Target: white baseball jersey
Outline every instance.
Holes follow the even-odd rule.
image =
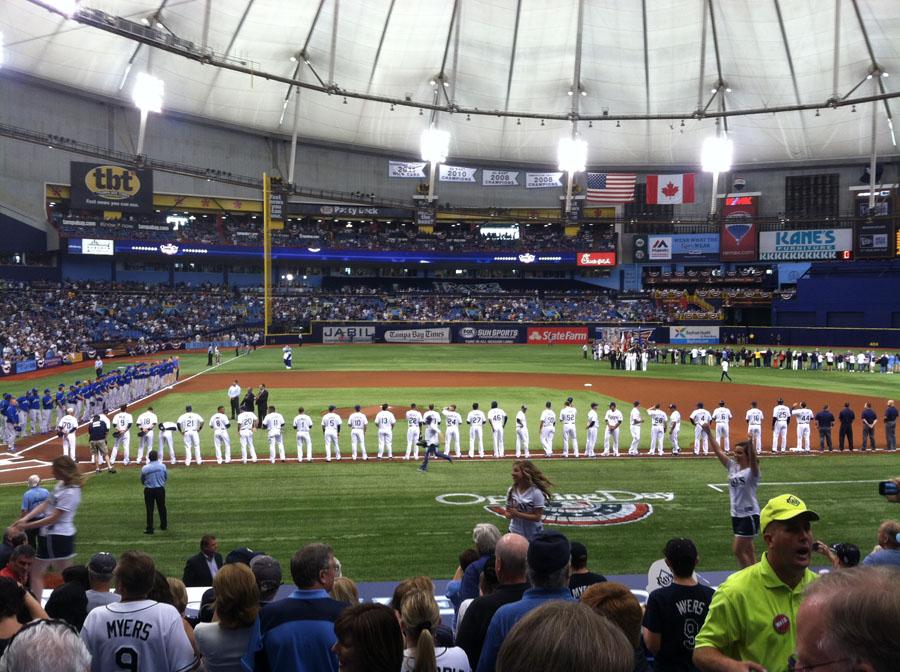
[[[186,412],[178,418],[177,423],[181,430],[186,432],[189,431],[198,431],[201,427],[204,421],[204,420],[199,414],[192,412]]]
[[[519,410],[516,416],[516,423],[518,428],[527,428],[527,421],[525,411]]]
[[[430,409],[422,415],[422,419],[425,424],[431,423],[438,427],[441,425],[441,415],[435,410]],[[451,422],[451,414],[453,414],[455,418],[455,426],[459,426],[462,422],[461,416],[457,413],[444,410],[444,414],[447,419],[448,428],[454,426]]]
[[[339,428],[342,424],[342,420],[338,414],[334,412],[327,412],[322,419],[321,426],[325,429],[326,433],[337,434]]]
[[[438,443],[440,438],[438,425],[434,421],[429,421],[425,423],[424,434],[424,439],[427,445],[434,445]]]
[[[566,425],[574,425],[576,421],[577,411],[574,407],[567,406],[560,410],[559,417],[560,422]]]
[[[282,429],[286,423],[284,417],[279,412],[269,412],[263,419],[261,425],[267,429],[268,436],[278,436],[282,433]]]
[[[680,412],[676,409],[677,410],[672,410],[672,412],[669,419],[671,423],[676,425],[680,425],[681,421],[681,417]]]
[[[419,427],[423,421],[423,416],[417,409],[411,409],[407,411],[405,416],[408,424],[409,429],[419,429]]]
[[[391,432],[396,420],[392,412],[388,410],[381,410],[376,415],[374,421],[375,425],[377,426],[380,433],[387,433]]]
[[[150,411],[146,411],[137,417],[137,424],[139,428],[145,431],[153,429],[158,423],[158,419],[155,413]]]
[[[348,419],[348,426],[352,429],[365,429],[368,424],[368,420],[366,416],[361,412],[353,412]]]
[[[785,405],[781,404],[774,407],[773,412],[773,418],[778,422],[787,422],[792,414],[790,408]]]
[[[630,425],[634,427],[635,426],[639,426],[642,422],[641,413],[639,407],[633,407],[630,413]]]
[[[741,469],[736,461],[730,460],[728,464],[729,478],[729,489],[731,508],[731,515],[735,517],[743,517],[760,514],[760,510],[756,495],[757,487],[760,479],[758,474],[754,476],[751,468]]]
[[[57,430],[63,432],[63,434],[68,434],[76,430],[79,423],[77,419],[72,415],[64,415],[57,424]]]
[[[810,409],[806,408],[797,408],[792,411],[792,415],[796,417],[797,423],[800,425],[807,425],[811,422],[814,417],[813,413]]]
[[[491,408],[487,415],[488,420],[491,424],[494,430],[501,430],[504,426],[504,422],[507,417],[506,413],[500,408]]]
[[[230,425],[230,422],[228,418],[225,414],[216,412],[210,419],[210,423],[209,424],[212,429],[216,431],[226,431]]]
[[[763,412],[757,408],[751,408],[746,413],[746,420],[749,428],[760,428],[764,417]]]
[[[299,432],[309,432],[313,425],[311,418],[306,413],[296,415],[292,424],[295,430]]]
[[[283,359],[287,359],[291,358],[292,354],[292,349],[291,347],[287,345],[283,347]]]
[[[159,424],[161,425],[159,427],[161,432],[168,432],[170,433],[178,430],[178,426],[175,422],[167,421]]]
[[[588,411],[587,418],[588,426],[594,428],[599,428],[599,418],[598,414],[596,410],[592,408]]]
[[[556,422],[556,416],[554,412],[549,408],[545,408],[542,412],[540,418],[540,425],[545,428],[551,428],[555,426]]]
[[[698,426],[709,423],[712,417],[709,411],[703,408],[697,408],[691,413],[690,418],[694,423]]]
[[[191,669],[196,662],[192,646],[185,632],[182,618],[175,607],[150,600],[140,600],[131,602],[116,602],[93,609],[86,618],[80,635],[92,656],[91,671],[96,672],[107,670],[154,670],[162,672],[178,672]]]
[[[468,423],[474,427],[480,428],[484,425],[486,421],[486,417],[484,413],[479,409],[474,409],[469,412],[466,419]]]
[[[659,409],[651,409],[647,412],[650,417],[650,423],[652,428],[665,428],[667,420],[666,413]]]
[[[237,421],[240,431],[251,431],[254,429],[254,425],[258,422],[257,416],[251,411],[243,411],[237,416]]]
[[[126,412],[119,412],[113,417],[112,422],[113,426],[121,433],[126,432],[131,425],[133,425],[133,418],[131,414]]]
[[[606,411],[604,420],[607,426],[611,428],[614,426],[621,424],[624,420],[623,414],[617,409],[613,410],[611,409]]]
[[[717,407],[712,413],[712,418],[716,421],[717,425],[727,425],[732,418],[733,417],[731,411],[726,407]]]

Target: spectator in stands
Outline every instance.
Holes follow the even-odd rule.
[[[20,629],[9,643],[0,662],[0,672],[45,672],[49,670],[56,672],[87,672],[91,670],[92,656],[74,628],[64,621],[50,620],[35,620]]]
[[[54,589],[45,604],[45,609],[49,617],[64,620],[80,631],[87,615],[87,598],[86,593],[90,586],[87,567],[80,565],[73,565],[63,570],[62,575],[63,584]]]
[[[251,559],[249,566],[255,578],[260,597],[260,606],[264,606],[270,602],[273,601],[282,583],[282,573],[281,566],[275,558],[267,555],[260,555]]]
[[[545,602],[553,600],[574,600],[568,587],[570,570],[571,549],[568,539],[563,535],[555,531],[545,531],[531,540],[527,552],[527,578],[532,587],[524,592],[521,600],[500,607],[494,615],[488,628],[478,666],[478,672],[491,672],[495,667],[498,653],[505,637],[516,623],[526,614]]]
[[[390,607],[375,603],[364,603],[352,606],[345,610],[334,623],[334,629],[337,640],[333,648],[339,663],[339,667],[342,672],[398,672],[404,663],[404,645],[398,621]]]
[[[896,670],[900,654],[900,640],[897,636],[897,625],[900,621],[900,572],[891,567],[858,568],[826,574],[808,587],[797,615],[796,653],[789,669],[804,670],[841,670],[867,672],[889,672]]]
[[[218,543],[216,537],[211,534],[206,534],[201,538],[200,547],[200,553],[188,559],[185,565],[182,579],[186,587],[210,586],[215,575],[223,563],[222,555],[218,551]]]
[[[886,565],[890,565],[900,567],[900,522],[893,520],[886,520],[879,526],[877,535],[878,547],[863,560],[863,564],[867,566]]]
[[[114,556],[109,553],[101,552],[92,556],[88,565],[88,570],[90,587],[86,592],[88,614],[93,608],[120,601],[121,597],[116,593],[110,591],[114,573],[117,564]]]
[[[401,608],[403,600],[408,593],[418,590],[426,592],[430,594],[435,594],[433,581],[429,577],[423,576],[416,576],[404,580],[398,583],[394,591],[391,602],[391,606],[394,611],[398,622],[401,618]],[[440,646],[453,646],[454,642],[453,632],[451,628],[441,623],[434,632],[436,644]]]
[[[0,577],[4,577],[12,579],[23,585],[28,584],[31,570],[35,555],[34,549],[29,544],[23,544],[14,548],[7,564],[0,571]]]
[[[21,509],[21,516],[25,516],[49,497],[49,491],[41,486],[41,481],[39,476],[33,474],[27,478],[28,489],[23,495]],[[38,530],[30,530],[26,533],[28,538],[28,543],[33,547],[37,548],[37,542]],[[0,564],[3,564],[4,559],[0,551]],[[7,536],[4,533],[4,544]]]
[[[96,672],[119,669],[124,666],[142,667],[160,672],[176,672],[193,669],[197,662],[190,641],[185,633],[183,622],[175,607],[147,599],[155,583],[157,573],[153,560],[145,553],[138,551],[126,551],[120,558],[115,571],[117,588],[122,600],[90,612],[85,620],[81,636],[93,658],[92,669]],[[133,624],[136,618],[145,624],[146,637],[134,637],[133,626],[125,627],[126,623]]]
[[[634,664],[632,648],[621,630],[606,618],[595,613],[587,606],[578,602],[551,601],[531,611],[512,628],[499,653],[497,668],[503,672],[587,672],[632,672]]]
[[[455,572],[454,576],[448,584],[445,590],[445,594],[452,604],[457,612],[462,602],[460,595],[460,588],[465,571],[471,563],[477,561],[480,557],[478,551],[472,548],[466,548],[458,556],[459,564]]]
[[[496,544],[501,535],[499,529],[491,523],[478,523],[473,530],[473,539],[479,558],[468,565],[464,572],[459,592],[460,601],[478,596],[479,576],[490,555],[494,553]]]
[[[0,577],[0,655],[6,649],[11,639],[23,627],[17,618],[20,613],[26,610],[31,620],[47,618],[47,614],[33,595],[14,580],[6,577]]]
[[[352,580],[346,577],[336,577],[332,590],[331,589],[330,594],[335,600],[354,605],[359,603],[359,595],[357,586]]]
[[[620,583],[612,582],[602,582],[589,587],[581,596],[581,602],[587,605],[597,613],[607,618],[622,630],[632,648],[634,657],[633,672],[650,672],[650,666],[641,647],[641,623],[643,612],[640,604],[637,599],[627,587]]]
[[[466,653],[472,669],[477,667],[486,635],[492,618],[499,608],[506,604],[520,601],[524,593],[529,587],[526,577],[528,541],[519,534],[509,533],[500,538],[495,547],[495,567],[498,580],[498,585],[492,594],[475,598],[458,624],[457,643]]]
[[[401,605],[401,625],[405,646],[402,670],[408,672],[423,670],[451,669],[466,672],[470,670],[465,651],[458,647],[442,647],[437,651],[434,632],[441,619],[440,611],[432,593],[420,590],[413,590],[405,596]]]
[[[573,541],[571,544],[571,563],[572,571],[570,579],[569,586],[573,596],[578,599],[589,586],[606,581],[606,577],[589,571],[587,567],[588,557],[588,553],[586,548],[581,542]]]
[[[786,667],[789,656],[793,653],[796,633],[797,594],[818,577],[809,568],[813,540],[810,523],[819,519],[819,515],[808,509],[805,503],[795,495],[785,494],[771,499],[761,511],[761,525],[766,551],[759,562],[730,576],[715,593],[706,620],[695,642],[693,662],[703,672],[727,669],[735,658],[743,662],[748,669],[782,670]],[[772,627],[778,636],[760,637],[753,633],[771,632]]]
[[[693,669],[691,660],[694,647],[694,637],[704,623],[714,592],[711,587],[700,585],[694,577],[694,572],[699,556],[693,541],[685,538],[675,538],[668,541],[664,551],[665,560],[673,575],[672,584],[653,591],[648,598],[643,620],[643,640],[647,648],[654,655],[656,672],[672,672]]]
[[[291,574],[297,589],[287,599],[274,602],[262,609],[256,619],[242,665],[249,672],[256,670],[270,670],[274,672],[292,672],[297,670],[338,671],[337,657],[332,650],[336,640],[333,625],[342,611],[348,607],[347,603],[336,601],[327,595],[334,582],[336,565],[331,547],[324,544],[310,544],[295,552],[291,562]]]
[[[213,588],[215,592],[215,611],[212,623],[199,623],[195,629],[196,640],[206,666],[207,672],[232,672],[240,669],[240,660],[246,651],[254,623],[260,609],[260,595],[256,579],[250,568],[241,563],[232,563],[224,566],[213,579]]]
[[[14,549],[23,544],[27,543],[27,534],[17,527],[13,526],[5,528],[0,546],[0,567],[5,567]]]

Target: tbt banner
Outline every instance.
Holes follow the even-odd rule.
[[[656,204],[663,205],[687,203],[693,203],[695,198],[694,191],[694,174],[647,175],[646,199],[648,204]]]
[[[482,186],[518,186],[518,171],[492,170],[482,169]]]
[[[475,183],[475,174],[478,168],[472,168],[442,164],[439,167],[439,181],[444,182],[452,182]]]
[[[448,344],[451,342],[450,337],[450,327],[443,327],[440,328],[391,329],[384,332],[383,339],[386,343],[429,344]]]
[[[424,169],[427,164],[424,162],[409,162],[389,161],[389,166],[388,177],[395,178],[420,179],[425,177]]]
[[[536,173],[526,172],[526,188],[553,188],[562,186],[561,179],[563,172]]]
[[[758,228],[755,222],[757,211],[756,197],[748,196],[726,197],[723,207],[723,219],[720,232],[721,242],[720,257],[721,261],[755,261],[758,253]]]
[[[151,170],[134,169],[117,165],[70,162],[70,207],[74,209],[137,212],[153,212],[153,174]]]

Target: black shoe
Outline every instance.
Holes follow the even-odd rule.
[[[113,474],[117,473],[116,469],[112,467],[111,466],[108,470],[108,473]]]
[[[166,531],[168,529],[167,526],[161,526],[159,529],[162,531]]]
[[[145,534],[151,535],[154,534],[154,531],[149,529],[147,530],[145,530],[144,533]]]

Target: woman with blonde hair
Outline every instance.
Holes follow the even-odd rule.
[[[215,595],[213,623],[198,623],[195,629],[195,637],[208,672],[242,672],[240,658],[246,651],[252,628],[259,611],[259,592],[253,572],[244,563],[230,563],[220,568],[213,579],[213,590]]]
[[[71,565],[75,554],[75,543],[76,529],[74,525],[75,514],[81,501],[81,492],[85,477],[79,472],[77,464],[68,456],[61,456],[54,459],[51,466],[53,475],[58,481],[51,496],[13,524],[21,530],[39,529],[38,546],[31,573],[30,589],[33,594],[39,596],[43,593],[44,576],[51,565],[60,571]]]
[[[346,577],[337,577],[330,593],[333,599],[349,603],[352,606],[359,603],[359,595],[357,586],[352,580]]]
[[[530,541],[543,530],[542,518],[545,505],[552,495],[550,489],[553,484],[544,475],[530,460],[519,460],[514,463],[512,471],[513,484],[507,491],[507,505],[505,515],[510,521],[509,531],[523,536]]]
[[[458,647],[435,647],[434,631],[440,622],[440,611],[432,594],[421,590],[415,590],[408,593],[402,601],[400,622],[405,644],[402,672],[435,672],[440,669],[452,669],[458,672],[472,672],[465,651]]]

